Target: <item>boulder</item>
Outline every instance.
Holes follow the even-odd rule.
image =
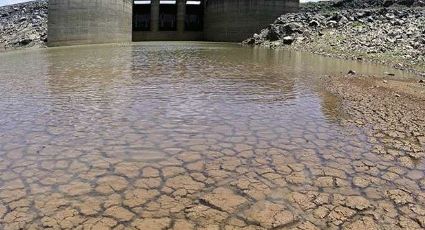
[[[290,22],[285,24],[281,27],[281,31],[286,35],[289,35],[295,33],[302,33],[303,27],[304,27],[302,23],[298,22]]]
[[[386,0],[383,2],[383,6],[386,7],[392,6],[394,3],[394,1],[392,0]]]
[[[284,38],[283,36],[282,42],[283,40],[283,44],[290,45],[295,41],[295,38],[291,36],[285,36]]]
[[[317,27],[321,25],[320,24],[319,22],[315,20],[311,20],[309,23],[309,26],[313,27]]]
[[[280,30],[280,26],[276,25],[277,24],[273,24],[269,26],[267,36],[267,40],[271,41],[275,41],[280,39],[282,32]]]

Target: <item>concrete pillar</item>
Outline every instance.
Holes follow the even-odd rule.
[[[227,41],[240,42],[256,33],[260,32],[262,28],[266,27],[282,14],[292,12],[298,12],[299,0],[207,0],[208,3],[205,9],[204,22],[204,39],[211,41]]]
[[[159,12],[160,0],[152,0],[151,3],[151,31],[156,32],[159,30]]]
[[[183,33],[185,29],[185,25],[186,7],[186,0],[177,0],[177,30],[179,33]]]
[[[127,0],[62,0],[49,0],[48,25],[48,46],[76,45],[83,44],[103,43],[130,42],[132,38],[132,21],[133,1]]]

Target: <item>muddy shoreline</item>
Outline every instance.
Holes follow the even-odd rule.
[[[374,153],[382,155],[390,160],[395,160],[400,162],[403,167],[414,168],[417,161],[422,161],[425,154],[424,146],[425,142],[425,84],[423,80],[419,79],[406,79],[370,76],[364,76],[347,75],[343,76],[329,76],[323,77],[325,89],[343,100],[342,111],[348,115],[349,119],[341,121],[364,128],[368,134],[370,138],[377,142],[374,147]]]

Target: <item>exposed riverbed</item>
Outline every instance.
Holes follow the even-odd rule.
[[[413,127],[381,124],[372,130],[369,125],[379,119],[380,113],[367,114],[370,120],[358,118],[367,108],[354,113],[355,92],[366,92],[353,88],[352,98],[344,97],[341,86],[346,80],[330,78],[324,75],[342,75],[352,68],[363,75],[382,75],[387,72],[422,87],[413,76],[384,66],[335,59],[281,49],[244,48],[234,44],[198,43],[142,43],[131,45],[108,45],[56,48],[0,53],[0,229],[279,229],[420,229],[425,227],[425,165],[422,157],[424,140],[423,111],[416,113],[424,105],[419,96],[406,107],[390,107],[395,114],[401,108],[408,116],[408,121],[396,114],[401,123],[412,122]],[[404,101],[405,93],[394,97]],[[373,90],[368,100],[373,100]]]

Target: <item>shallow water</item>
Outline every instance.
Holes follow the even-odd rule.
[[[403,227],[400,222],[419,225],[424,223],[419,213],[403,211],[403,205],[410,205],[424,193],[420,187],[424,169],[422,162],[414,169],[407,169],[374,153],[372,147],[375,142],[364,130],[340,124],[344,116],[339,112],[340,100],[322,90],[320,76],[343,73],[351,69],[363,74],[402,73],[382,66],[328,58],[285,50],[251,49],[232,44],[202,43],[141,43],[130,45],[108,45],[59,48],[0,54],[0,228],[9,229],[62,229],[90,228],[183,229],[221,229],[322,228],[357,227],[361,224],[379,224],[381,228]],[[414,191],[415,196],[398,189],[401,184]],[[425,210],[420,204],[415,210]]]

